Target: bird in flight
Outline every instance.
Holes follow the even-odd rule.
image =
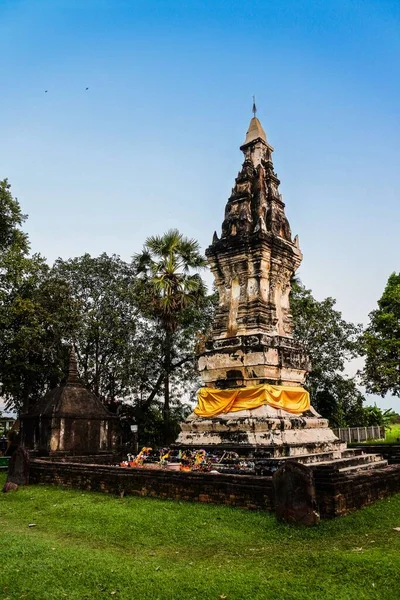
[[[89,87],[87,87],[86,86],[85,91],[89,90]],[[44,93],[48,93],[48,90],[45,90]]]

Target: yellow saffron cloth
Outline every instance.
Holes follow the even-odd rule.
[[[197,416],[204,417],[213,417],[219,414],[244,410],[251,410],[267,404],[277,409],[281,409],[294,414],[299,414],[307,411],[310,407],[310,402],[309,393],[301,387],[280,386],[264,384],[262,385],[225,390],[203,387],[198,392],[198,404],[194,411]]]

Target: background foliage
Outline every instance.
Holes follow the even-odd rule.
[[[378,308],[370,313],[370,321],[363,338],[366,357],[365,367],[363,377],[368,391],[384,396],[388,392],[400,397],[400,273],[392,273],[389,278],[382,296],[378,302]]]
[[[311,291],[305,288],[299,279],[292,278],[291,304],[294,326],[294,335],[304,346],[311,360],[312,369],[307,378],[307,387],[310,392],[312,404],[324,417],[329,419],[331,425],[337,427],[364,425],[366,420],[363,408],[364,397],[358,388],[356,379],[346,376],[345,370],[351,360],[360,355],[360,337],[363,327],[345,321],[340,311],[335,308],[336,301],[331,296],[321,301],[314,299]]]
[[[195,392],[200,385],[195,356],[202,348],[210,327],[217,299],[216,294],[208,295],[199,271],[207,265],[197,242],[186,238],[176,230],[148,238],[141,253],[127,263],[118,256],[104,253],[95,258],[88,254],[66,260],[58,259],[51,268],[40,254],[30,254],[29,237],[23,230],[25,219],[17,199],[13,197],[7,180],[0,181],[0,392],[8,407],[21,414],[65,377],[69,346],[74,343],[84,383],[125,423],[126,439],[130,438],[130,423],[139,424],[140,443],[158,445],[176,438],[180,422],[191,410]],[[318,302],[299,279],[293,278],[291,298],[295,337],[303,344],[311,359],[312,369],[306,379],[314,407],[334,426],[385,425],[397,414],[366,406],[356,378],[347,376],[346,370],[351,360],[365,352],[366,362],[363,379],[368,391],[383,394],[389,391],[400,396],[400,274],[392,274],[364,333],[360,325],[345,322],[332,297]]]

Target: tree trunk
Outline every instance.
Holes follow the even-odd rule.
[[[164,443],[167,444],[172,440],[169,439],[170,435],[170,401],[169,378],[169,373],[166,373],[164,380],[164,405],[163,409],[164,439]]]
[[[100,370],[99,363],[99,340],[100,339],[96,338],[95,347],[95,372],[93,385],[94,391],[95,396],[98,397],[99,395],[100,388],[99,381],[99,368]]]
[[[23,392],[22,401],[22,405],[18,411],[17,410],[19,418],[20,414],[27,413],[31,407],[30,404],[30,397],[32,392],[33,386],[30,382],[25,385],[25,388]]]
[[[164,434],[164,443],[167,444],[171,442],[170,435],[170,390],[170,383],[171,361],[171,347],[172,343],[171,334],[167,333],[166,337],[165,360],[164,390],[163,424]]]

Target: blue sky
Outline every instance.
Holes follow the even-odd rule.
[[[399,220],[400,160],[400,2],[396,1],[289,0],[85,1],[0,0],[0,116],[1,122],[0,177],[7,176],[29,219],[27,223],[33,250],[42,252],[50,261],[83,254],[116,253],[127,259],[141,248],[146,237],[174,227],[199,240],[204,249],[210,242],[214,230],[220,230],[225,204],[242,161],[240,150],[251,115],[252,94],[256,95],[260,119],[275,150],[274,160],[293,233],[298,233],[304,258],[299,275],[317,298],[334,295],[345,318],[365,324],[391,272],[400,270]],[[385,399],[380,405],[399,407],[398,400]]]

